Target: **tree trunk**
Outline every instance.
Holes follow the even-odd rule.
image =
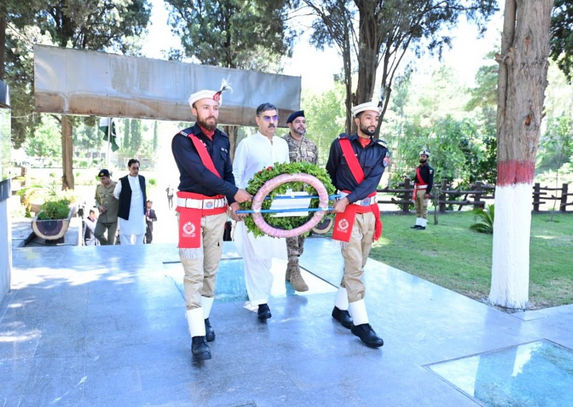
[[[61,119],[62,139],[62,167],[63,171],[62,182],[62,190],[74,189],[73,160],[73,149],[72,128],[72,124],[67,116],[63,115]]]
[[[371,0],[356,1],[359,12],[359,40],[358,63],[358,73],[357,88],[354,103],[355,105],[371,101],[374,91],[378,62],[378,58],[380,51],[380,36],[378,32],[380,28],[375,14],[376,2]]]
[[[497,125],[498,147],[498,175],[495,194],[496,200],[492,262],[492,279],[489,300],[492,304],[508,308],[523,309],[527,307],[529,284],[529,250],[531,215],[531,194],[547,78],[549,47],[549,32],[553,0],[505,0],[505,16],[498,84],[498,110]]]
[[[6,32],[6,6],[2,5],[0,8],[0,80],[4,80],[5,68],[5,64]]]
[[[223,131],[228,135],[230,143],[230,154],[231,160],[233,160],[237,145],[237,139],[238,127],[236,126],[223,126]]]

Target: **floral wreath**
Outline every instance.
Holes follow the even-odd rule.
[[[256,173],[249,182],[246,189],[253,197],[266,183],[284,174],[307,174],[319,180],[324,186],[329,196],[336,191],[326,170],[314,164],[306,162],[295,162],[291,163],[276,163]],[[271,213],[262,213],[262,218],[270,227],[289,231],[300,227],[310,221],[315,212],[309,212],[307,216],[280,217],[276,217]],[[297,191],[305,191],[310,195],[317,195],[318,193],[314,187],[305,182],[296,181],[283,183],[274,188],[268,195],[270,198],[263,201],[260,209],[269,209],[275,196],[286,194],[288,190]],[[255,221],[254,216],[247,216],[244,220],[247,230],[257,236],[264,236],[266,233],[261,230]],[[245,202],[240,205],[242,210],[252,210],[252,202]],[[319,208],[319,199],[312,199],[308,208]],[[329,198],[329,207],[332,202]]]

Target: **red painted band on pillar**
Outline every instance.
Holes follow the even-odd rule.
[[[510,160],[498,163],[497,185],[498,186],[508,186],[523,183],[532,184],[533,182],[535,167],[535,163],[530,161],[523,161]]]

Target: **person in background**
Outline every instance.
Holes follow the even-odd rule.
[[[155,212],[152,208],[153,203],[151,200],[147,200],[146,205],[146,223],[145,244],[151,244],[153,239],[153,222],[157,221],[157,217]]]
[[[344,261],[343,276],[331,316],[370,347],[383,347],[383,341],[370,326],[365,303],[365,287],[363,279],[364,270],[373,241],[381,236],[382,226],[376,196],[376,191],[383,173],[388,163],[389,155],[386,143],[382,140],[373,138],[379,122],[380,110],[378,103],[368,102],[355,106],[352,111],[357,129],[357,134],[350,136],[342,134],[332,143],[326,169],[333,183],[342,197],[334,204],[333,211],[336,215],[334,225],[332,239],[341,241],[341,250]]]
[[[119,179],[114,190],[114,195],[119,201],[119,207],[118,212],[120,236],[121,245],[128,245],[143,244],[146,227],[145,218],[145,203],[147,200],[145,178],[139,174],[140,166],[140,162],[136,159],[130,159],[128,162],[129,174]]]
[[[421,150],[419,156],[420,165],[416,169],[416,174],[414,178],[414,189],[413,196],[416,212],[416,224],[410,228],[420,230],[425,230],[427,225],[427,211],[428,203],[431,197],[431,192],[433,184],[434,169],[429,165],[428,161],[430,154],[427,150]]]
[[[116,182],[111,180],[109,171],[106,169],[101,169],[98,174],[101,183],[96,187],[95,197],[96,207],[99,213],[94,234],[99,241],[101,245],[114,245],[117,229],[117,217],[119,206],[119,201],[115,198],[114,193]]]
[[[316,144],[305,137],[306,133],[306,122],[304,110],[293,112],[287,119],[286,122],[289,128],[289,134],[283,137],[287,143],[289,148],[289,152],[290,162],[308,162],[314,164],[318,164],[318,150]],[[290,282],[296,291],[304,292],[309,289],[301,274],[299,264],[299,259],[304,250],[305,235],[300,235],[296,237],[286,238],[288,257],[288,263],[285,275],[285,280]]]
[[[92,209],[90,209],[89,214],[84,220],[84,244],[87,246],[93,246],[98,245],[99,242],[95,236],[96,220],[97,222],[95,211]]]
[[[166,187],[166,191],[168,202],[168,208],[171,210],[173,208],[173,204],[174,190],[171,186],[172,185],[168,185],[167,189]]]

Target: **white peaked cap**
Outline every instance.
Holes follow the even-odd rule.
[[[203,99],[212,99],[218,102],[220,107],[222,104],[222,95],[220,91],[210,90],[201,90],[199,91],[194,93],[189,97],[188,101],[190,106],[193,107],[193,104],[197,101]]]
[[[429,157],[430,155],[429,151],[428,151],[424,149],[425,150],[420,151],[419,155],[425,155]]]
[[[352,111],[353,118],[354,117],[355,117],[360,113],[366,111],[375,111],[379,113],[381,112],[381,108],[378,105],[378,101],[372,101],[364,103],[363,103],[353,107],[351,111]]]

